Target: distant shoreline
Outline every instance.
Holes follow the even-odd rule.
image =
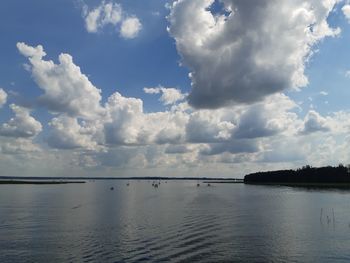
[[[346,167],[341,164],[336,167],[326,166],[328,167],[320,167],[318,168],[309,166],[305,166],[296,170],[283,170],[260,172],[249,174],[244,177],[244,184],[265,185],[277,185],[290,186],[301,187],[334,188],[350,188],[350,166]]]
[[[54,181],[61,180],[67,181],[76,180],[80,181],[81,180],[170,180],[185,180],[208,181],[235,181],[235,180],[239,181],[243,181],[243,179],[241,178],[222,178],[200,177],[35,177],[13,176],[0,176],[0,181],[5,180],[26,180],[26,181],[30,180],[34,181],[39,180],[39,181],[46,180],[50,180]]]
[[[243,184],[244,182],[244,180],[242,179],[237,179],[233,180],[211,180],[203,181],[203,183],[210,183],[225,184]]]
[[[38,184],[42,185],[45,184],[45,185],[50,184],[78,184],[85,183],[85,181],[72,181],[74,180],[66,181],[55,181],[41,180],[37,181],[29,180],[22,180],[24,179],[19,180],[15,179],[16,180],[6,180],[0,179],[0,185],[7,184]]]

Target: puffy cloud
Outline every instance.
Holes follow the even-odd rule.
[[[337,28],[330,28],[327,22],[327,18],[337,1],[304,1],[300,0],[292,1],[272,1],[268,0],[256,1],[222,0],[226,14],[212,14],[210,8],[215,0],[178,0],[173,3],[168,19],[170,23],[169,32],[176,42],[177,49],[182,58],[183,64],[189,68],[192,85],[192,90],[189,96],[189,103],[195,107],[210,108],[217,108],[233,103],[250,103],[260,100],[267,95],[281,91],[285,89],[302,87],[308,85],[308,79],[304,74],[305,64],[313,52],[313,47],[321,40],[327,36],[336,36],[341,30]]]
[[[45,93],[39,97],[40,103],[44,105],[50,110],[54,112],[59,112],[66,113],[71,116],[78,116],[90,118],[95,117],[103,112],[100,105],[101,97],[101,90],[96,88],[89,80],[86,75],[83,74],[78,66],[74,64],[72,57],[68,54],[59,54],[59,65],[50,60],[47,61],[42,59],[46,54],[41,45],[34,47],[29,46],[24,43],[17,43],[17,47],[21,54],[27,57],[32,66],[31,71],[34,79],[37,84]]]
[[[181,90],[173,88],[165,88],[161,86],[154,88],[144,88],[144,92],[148,94],[157,94],[161,93],[160,101],[163,102],[164,105],[169,105],[174,104],[185,99],[187,94],[183,94],[181,91]]]
[[[347,4],[342,7],[342,11],[344,15],[348,21],[349,23],[350,21],[350,5],[348,4]]]
[[[190,119],[187,125],[186,130],[187,140],[190,142],[202,143],[226,141],[241,139],[251,139],[276,135],[282,132],[293,134],[297,133],[297,129],[302,124],[297,115],[293,110],[298,108],[297,104],[284,94],[276,94],[266,98],[261,102],[250,105],[246,105],[238,107],[230,107],[214,110],[197,110],[190,114]]]
[[[106,141],[107,144],[121,145],[126,144],[148,144],[157,143],[161,144],[166,143],[175,143],[181,141],[183,137],[185,122],[186,124],[188,118],[186,114],[182,112],[163,112],[149,113],[147,114],[143,112],[143,104],[142,100],[134,98],[126,98],[117,92],[110,96],[105,106],[107,113],[107,119],[104,123],[104,129]]]
[[[120,25],[120,34],[123,38],[130,39],[135,38],[138,34],[142,27],[140,20],[135,16],[128,16],[123,10],[121,5],[117,3],[108,2],[102,1],[99,6],[89,11],[86,5],[83,6],[83,15],[85,22],[86,30],[91,33],[96,33],[103,29],[106,25],[111,25],[115,27]]]
[[[110,24],[114,26],[118,24],[121,21],[122,17],[122,8],[119,4],[115,3],[105,3],[105,1],[101,1],[103,2],[97,7],[89,12],[86,12],[85,17],[85,22],[87,31],[90,32],[94,33],[105,26],[106,25]]]
[[[73,149],[77,148],[96,149],[98,140],[95,132],[99,130],[90,126],[89,123],[83,122],[79,123],[77,119],[75,118],[64,115],[60,116],[52,119],[49,124],[51,128],[50,132],[47,139],[48,145],[54,148],[61,149]]]
[[[300,129],[300,134],[307,135],[305,134],[310,134],[316,132],[325,132],[330,131],[330,128],[328,124],[327,125],[327,120],[320,115],[320,114],[313,110],[310,110],[307,114],[304,120],[304,126],[301,131]]]
[[[271,136],[276,134],[280,131],[278,126],[276,124],[278,123],[271,122],[267,117],[269,116],[264,115],[263,107],[261,104],[256,106],[252,107],[245,112],[241,117],[238,125],[234,135],[237,138],[253,138],[266,137]]]
[[[143,104],[142,100],[134,98],[127,98],[123,97],[120,93],[116,92],[108,98],[108,102],[106,103],[106,107],[108,114],[109,120],[105,124],[105,132],[106,140],[107,144],[137,144],[138,140],[139,132],[141,131],[141,127],[143,123],[142,114],[143,108]]]
[[[7,94],[4,90],[0,88],[0,108],[6,104],[7,100]]]
[[[10,119],[7,123],[3,123],[0,127],[0,135],[10,137],[22,137],[26,138],[35,136],[42,131],[42,126],[40,122],[39,122],[30,115],[30,110],[23,107],[18,106],[12,103],[10,106],[15,115],[14,117]]]
[[[13,141],[7,142],[0,146],[1,152],[4,154],[12,155],[15,154],[22,154],[36,152],[41,152],[42,150],[39,146],[35,144],[30,140],[22,138],[17,138]]]
[[[297,114],[293,113],[292,110],[298,108],[297,104],[284,94],[276,94],[266,98],[262,103],[257,103],[247,107],[240,115],[237,126],[233,132],[233,138],[255,138],[272,136],[285,131],[291,134],[295,134],[297,131],[297,127],[301,125],[301,123],[298,119]]]
[[[227,112],[225,111],[216,111],[201,110],[192,113],[188,122],[186,126],[186,131],[187,141],[193,143],[197,143],[218,142],[228,140],[231,136],[232,131],[234,127],[234,123],[230,121],[225,119]]]
[[[29,46],[22,42],[18,42],[17,44],[17,48],[21,54],[27,57],[39,60],[43,57],[47,55],[46,54],[44,50],[42,45],[39,45],[35,47]]]
[[[129,18],[124,19],[121,25],[120,33],[123,38],[130,39],[137,37],[137,36],[142,28],[142,25],[137,17],[129,17]]]

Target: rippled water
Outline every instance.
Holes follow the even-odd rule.
[[[237,184],[221,184],[197,187],[195,181],[174,181],[162,182],[158,190],[152,187],[149,181],[131,181],[128,187],[125,181],[96,181],[83,184],[59,185],[0,185],[0,262],[136,262],[140,261],[155,262],[165,261],[178,262],[216,262],[220,261],[257,262],[350,262],[350,191],[324,190],[310,190],[299,188],[260,186]]]

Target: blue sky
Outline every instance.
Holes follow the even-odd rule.
[[[45,175],[53,170],[55,175],[126,175],[145,174],[189,176],[200,174],[215,177],[217,168],[223,172],[220,176],[243,176],[246,172],[282,168],[294,168],[305,164],[324,165],[350,162],[350,157],[347,151],[349,125],[346,121],[349,113],[349,49],[350,34],[346,1],[331,1],[327,4],[315,1],[273,2],[258,5],[251,1],[243,3],[233,0],[218,1],[202,0],[195,2],[184,0],[163,2],[159,0],[109,1],[70,0],[54,1],[26,1],[12,0],[2,2],[0,12],[0,30],[2,37],[0,44],[0,88],[7,95],[0,98],[0,165],[5,166],[1,175]],[[73,60],[60,68],[59,54],[69,54]],[[51,69],[47,63],[50,59],[55,66]],[[47,56],[38,55],[41,47]],[[134,23],[123,31],[128,21]],[[37,163],[48,163],[40,168]],[[81,72],[71,69],[78,66]]]

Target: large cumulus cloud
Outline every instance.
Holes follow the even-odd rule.
[[[289,88],[298,88],[308,85],[308,80],[304,73],[306,62],[313,52],[313,47],[325,37],[338,35],[340,29],[330,27],[327,22],[327,18],[337,1],[333,0],[324,1],[312,0],[307,1],[301,0],[256,0],[252,1],[240,0],[220,0],[225,10],[224,14],[214,14],[209,10],[215,0],[178,0],[173,3],[169,17],[169,32],[176,42],[176,46],[184,65],[189,68],[192,85],[192,90],[189,96],[189,101],[192,106],[199,108],[217,108],[234,103],[250,103],[260,100],[267,95],[279,92]]]
[[[93,118],[102,113],[102,109],[100,105],[101,97],[101,90],[96,88],[82,72],[78,66],[74,64],[72,56],[68,54],[63,53],[59,55],[59,65],[50,60],[44,60],[43,57],[47,55],[41,45],[34,47],[27,45],[22,42],[17,43],[17,47],[20,53],[29,59],[31,66],[31,72],[34,79],[37,84],[45,93],[39,97],[40,103],[46,106],[49,110],[54,112],[65,113],[71,116],[77,116],[89,118]]]

